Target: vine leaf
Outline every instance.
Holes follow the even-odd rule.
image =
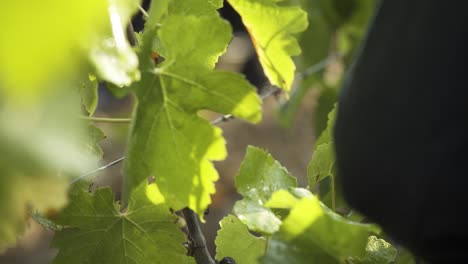
[[[278,230],[281,224],[281,220],[277,217],[271,209],[265,207],[265,203],[269,200],[274,192],[281,189],[286,189],[297,186],[296,178],[290,175],[287,170],[274,160],[272,156],[260,149],[249,146],[245,157],[241,165],[235,181],[238,192],[243,196],[243,199],[235,203],[233,211],[239,218],[251,230],[265,234],[272,234]]]
[[[335,123],[337,104],[328,115],[327,126],[318,139],[315,146],[313,155],[307,169],[307,174],[309,189],[314,190],[321,181],[322,183],[319,187],[319,193],[321,201],[331,206],[334,210],[338,207],[348,207],[341,195],[340,185],[336,176],[334,147],[333,132],[333,128]]]
[[[141,81],[134,85],[139,106],[135,110],[129,138],[128,153],[124,168],[125,178],[124,183],[126,196],[133,188],[150,176],[154,176],[157,183],[169,206],[176,210],[187,206],[201,216],[211,201],[210,195],[215,192],[214,183],[219,177],[211,162],[224,159],[226,155],[225,143],[220,130],[198,115],[198,110],[207,109],[224,114],[231,114],[252,122],[258,122],[261,117],[260,100],[253,87],[239,74],[213,70],[218,57],[224,52],[231,37],[230,26],[220,18],[216,10],[222,5],[222,1],[171,1],[168,6],[168,12],[160,22],[161,26],[158,31],[150,28],[144,33],[140,56],[141,65],[145,66]],[[157,51],[166,59],[156,67],[150,58],[154,41],[160,42],[161,50]]]
[[[86,143],[85,144],[87,150],[90,154],[95,156],[100,159],[102,159],[104,154],[104,153],[101,147],[98,142],[106,138],[105,134],[100,130],[100,129],[93,125],[89,124],[87,127],[87,133],[88,139]]]
[[[140,1],[136,0],[108,0],[107,16],[108,22],[103,32],[97,35],[89,48],[89,56],[90,60],[95,67],[99,77],[103,79],[111,82],[118,86],[127,86],[140,79],[140,73],[138,67],[138,57],[128,41],[126,35],[126,26],[130,21],[131,17],[137,9]]]
[[[289,6],[279,5],[277,0],[260,0],[256,1],[246,0],[227,0],[240,15],[244,24],[249,32],[260,61],[266,75],[271,83],[287,91],[291,89],[292,83],[294,79],[295,65],[291,56],[299,55],[301,51],[296,38],[291,35],[304,31],[308,27],[307,13],[297,6]]]
[[[266,239],[252,235],[244,224],[236,217],[232,215],[229,215],[222,219],[220,223],[221,228],[218,233],[215,243],[216,243],[216,258],[221,259],[225,257],[230,257],[234,259],[237,264],[254,264],[258,263],[258,259],[264,254],[266,243]]]
[[[317,183],[329,176],[335,181],[334,168],[335,162],[334,151],[334,147],[333,143],[324,143],[319,145],[315,148],[314,153],[310,162],[308,166],[307,172],[310,189],[314,189]]]
[[[337,104],[336,103],[332,110],[328,113],[328,119],[326,129],[322,132],[317,141],[315,145],[315,148],[325,143],[327,143],[334,142],[333,137],[333,129],[335,124],[337,108]]]
[[[279,231],[273,235],[268,244],[267,254],[263,259],[263,263],[290,263],[292,264],[309,263],[311,259],[318,263],[342,263],[348,258],[354,256],[360,257],[365,255],[364,249],[370,234],[381,232],[376,226],[368,224],[363,224],[349,221],[333,212],[325,206],[314,196],[301,198],[291,209],[290,213],[284,220]]]
[[[7,202],[0,204],[1,215],[0,220],[0,251],[14,244],[24,230],[29,211],[33,210],[39,213],[45,213],[50,210],[57,210],[63,207],[67,201],[66,192],[70,180],[65,176],[75,176],[96,166],[97,158],[85,150],[83,139],[86,134],[81,121],[76,117],[80,111],[79,106],[79,96],[73,97],[69,90],[65,90],[65,95],[52,96],[42,103],[26,107],[22,106],[4,105],[0,106],[0,199]]]
[[[90,74],[86,76],[82,76],[80,80],[78,81],[79,83],[79,90],[81,97],[81,102],[87,112],[88,112],[89,116],[93,115],[97,107],[98,101],[98,83],[96,77]]]
[[[124,209],[114,202],[114,197],[109,187],[96,189],[93,193],[89,193],[88,184],[81,182],[75,185],[70,193],[70,204],[53,220],[58,224],[65,227],[56,233],[51,245],[60,250],[52,263],[180,263],[194,263],[194,259],[187,256],[183,244],[185,240],[184,236],[175,223],[176,218],[164,204],[155,205],[148,199],[148,195],[156,196],[156,188],[144,182],[135,190],[129,200],[128,207]]]
[[[376,236],[369,236],[367,244],[365,250],[366,252],[364,258],[356,258],[352,257],[347,259],[347,263],[352,264],[385,264],[394,263],[398,253],[396,248],[395,248],[389,243],[382,239],[378,239]]]

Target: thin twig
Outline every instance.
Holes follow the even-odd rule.
[[[124,156],[107,164],[96,169],[83,174],[71,181],[70,185],[72,185],[81,179],[82,179],[90,175],[95,173],[113,166],[119,163],[125,159],[125,156]]]
[[[149,15],[144,8],[140,5],[138,5],[138,7],[140,11],[147,20],[150,16]]]
[[[187,226],[189,233],[189,239],[190,243],[189,246],[197,264],[216,264],[216,263],[211,256],[207,248],[205,239],[200,227],[197,215],[193,211],[186,207],[182,210]]]
[[[328,57],[313,65],[301,72],[297,74],[296,73],[296,78],[298,78],[302,79],[309,76],[314,74],[322,70],[334,62],[338,60],[341,56],[339,55],[330,55]]]
[[[127,38],[131,46],[135,46],[139,43],[138,42],[135,36],[135,32],[132,24],[131,22],[127,24],[126,32]]]
[[[92,122],[111,123],[123,123],[127,124],[131,122],[133,120],[130,118],[108,118],[96,117],[92,117],[82,116],[81,119],[87,120]]]

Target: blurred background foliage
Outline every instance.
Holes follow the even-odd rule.
[[[102,164],[121,158],[124,154],[128,127],[125,123],[120,124],[96,123],[102,134],[79,117],[78,100],[84,103],[80,114],[104,117],[129,117],[133,107],[133,99],[122,86],[140,77],[133,63],[133,53],[126,44],[120,49],[115,49],[119,41],[109,23],[108,2],[104,0],[66,1],[45,0],[37,3],[30,1],[17,2],[5,1],[0,2],[0,115],[0,197],[5,201],[13,201],[7,205],[0,205],[1,215],[11,215],[19,224],[11,229],[21,229],[21,222],[28,221],[28,229],[18,245],[0,256],[0,263],[47,263],[56,252],[48,247],[51,233],[26,217],[26,205],[32,204],[43,210],[59,207],[66,201],[64,197],[50,201],[51,194],[65,190],[67,178],[50,172],[61,170],[74,177],[97,166],[96,160],[104,153]],[[214,240],[221,218],[229,213],[239,196],[234,187],[234,177],[248,145],[254,145],[266,149],[296,176],[301,186],[306,184],[306,169],[312,155],[315,140],[326,127],[328,114],[336,103],[343,75],[350,67],[364,37],[378,1],[374,0],[288,0],[289,3],[299,4],[308,12],[309,28],[299,36],[302,54],[296,58],[297,74],[290,97],[280,93],[264,100],[264,119],[258,126],[235,120],[220,124],[226,138],[229,156],[225,161],[215,163],[220,176],[204,229],[210,250],[214,253]],[[268,85],[248,35],[239,17],[226,2],[219,13],[232,24],[235,35],[226,53],[221,58],[216,68],[242,72],[260,91]],[[143,29],[144,18],[134,0],[122,1],[111,1],[122,18],[120,31],[124,29],[133,13],[132,25],[137,33]],[[94,186],[109,185],[119,194],[121,183],[120,166],[115,166],[97,174]],[[131,65],[123,70],[126,78],[114,79],[102,69],[115,64]],[[10,229],[3,229],[3,223],[0,219],[0,236],[9,236],[15,241]],[[36,180],[47,176],[47,184],[35,185]],[[91,151],[97,159],[90,160],[83,157]],[[147,10],[150,1],[146,0],[141,3],[142,8]],[[88,74],[98,71],[100,78]],[[214,114],[206,113],[206,118],[214,118]],[[122,3],[128,4],[132,8],[124,8]],[[95,36],[106,36],[102,40]]]

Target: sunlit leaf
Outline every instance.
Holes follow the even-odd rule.
[[[269,240],[267,253],[262,262],[271,264],[278,263],[300,264],[305,263],[343,263],[345,259],[351,256],[364,256],[367,239],[371,233],[380,231],[375,225],[363,224],[349,221],[336,214],[319,202],[316,197],[304,197],[294,205],[288,216],[283,222],[279,231]]]
[[[129,142],[128,157],[125,164],[125,185],[126,193],[148,177],[153,176],[170,206],[177,210],[187,206],[201,215],[211,201],[210,195],[215,191],[213,182],[218,179],[218,175],[210,161],[224,159],[226,155],[225,143],[220,130],[198,115],[199,110],[208,109],[225,114],[231,114],[252,122],[257,122],[261,119],[260,101],[253,87],[239,74],[213,70],[219,56],[224,52],[231,37],[231,31],[229,25],[221,19],[216,11],[221,5],[222,1],[172,1],[169,6],[167,13],[161,23],[160,29],[152,35],[157,30],[149,28],[150,32],[144,34],[140,57],[141,62],[146,68],[141,81],[135,85],[138,105],[134,115]],[[166,60],[155,66],[150,57],[155,39],[159,41],[162,48],[160,53]]]
[[[283,189],[287,189],[290,187],[295,187],[297,183],[295,178],[289,174],[287,170],[276,161],[266,152],[257,148],[249,147],[235,180],[236,184],[237,190],[244,198],[236,203],[233,210],[240,220],[247,225],[249,229],[266,234],[272,234],[278,230],[281,223],[280,219],[274,214],[272,210],[264,206],[271,197],[274,192]]]
[[[307,13],[302,10],[299,6],[285,6],[274,0],[230,0],[228,1],[239,14],[250,35],[255,48],[264,71],[271,83],[287,91],[291,90],[291,86],[294,79],[295,65],[291,57],[300,54],[301,50],[296,39],[293,35],[303,31],[308,27]]]

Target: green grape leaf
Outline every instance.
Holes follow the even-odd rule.
[[[91,117],[94,113],[97,107],[98,101],[98,83],[96,77],[93,75],[89,74],[88,76],[82,78],[79,83],[79,89],[81,97],[81,102],[84,107]]]
[[[58,210],[66,204],[67,200],[66,193],[69,182],[68,176],[75,176],[97,165],[97,159],[85,150],[83,139],[83,135],[86,135],[82,122],[78,117],[80,111],[79,96],[72,96],[71,90],[64,91],[65,95],[52,96],[42,103],[28,106],[0,105],[0,199],[7,202],[0,204],[1,215],[0,220],[0,251],[14,244],[24,230],[29,211],[33,210],[39,213],[45,213],[50,210]]]
[[[279,110],[279,119],[282,125],[289,127],[293,122],[297,112],[300,108],[305,97],[311,89],[322,86],[323,74],[326,64],[323,63],[329,56],[332,37],[332,30],[325,20],[321,11],[319,1],[300,0],[301,6],[308,14],[308,19],[309,27],[299,35],[299,42],[302,52],[296,61],[298,66],[298,71],[304,74],[315,68],[314,73],[305,75],[303,79],[299,79],[297,83],[293,87],[290,94],[291,96],[289,100],[282,104]],[[317,109],[314,112],[314,116],[315,132],[317,135],[321,133],[321,129],[317,125],[321,116],[319,111],[321,107],[320,96]],[[330,109],[325,112],[325,121],[323,126],[326,126],[326,117]]]
[[[70,192],[70,204],[53,220],[57,223],[64,226],[63,230],[56,233],[51,245],[60,250],[52,263],[113,263],[195,263],[193,259],[187,256],[183,244],[185,239],[175,222],[176,216],[171,213],[169,208],[165,204],[154,205],[147,196],[158,196],[156,185],[143,182],[133,193],[129,200],[128,208],[122,208],[116,203],[109,187],[95,189],[94,193],[89,193],[88,184],[80,181]]]
[[[367,244],[365,250],[366,252],[364,258],[356,258],[350,257],[352,258],[347,259],[347,263],[352,264],[385,264],[394,263],[397,256],[397,249],[383,239],[379,239],[375,236],[369,236]]]
[[[170,4],[171,0],[159,0],[157,1],[151,1],[151,4],[149,9],[148,12],[149,17],[147,21],[146,20],[145,28],[156,28],[161,21],[164,15],[168,13],[169,2]]]
[[[308,166],[307,173],[308,181],[310,189],[314,189],[317,183],[325,178],[330,176],[333,181],[335,177],[334,172],[335,159],[334,152],[334,143],[324,143],[317,146],[314,151],[312,158]]]
[[[108,5],[107,14],[108,24],[105,31],[97,35],[89,48],[89,56],[90,60],[96,69],[98,76],[102,79],[113,83],[118,86],[127,86],[140,79],[140,72],[138,68],[138,57],[128,41],[126,35],[126,26],[130,21],[132,16],[137,9],[140,1],[136,0],[109,0]]]
[[[271,264],[278,263],[310,263],[311,259],[318,263],[342,263],[348,258],[352,256],[364,256],[364,251],[369,234],[381,232],[376,226],[349,221],[336,214],[319,202],[316,197],[312,196],[303,198],[294,205],[289,214],[282,224],[279,232],[275,233],[269,241],[266,255],[263,259],[263,263],[267,263]]]
[[[333,128],[335,123],[337,107],[335,103],[335,107],[329,112],[328,117],[327,126],[318,139],[314,147],[314,153],[310,162],[308,166],[307,174],[309,186],[311,189],[314,188],[317,183],[322,180],[329,176],[332,176],[332,181],[336,180],[335,179],[334,174],[334,170],[335,158],[334,151]]]
[[[325,143],[327,143],[334,142],[333,137],[333,129],[335,124],[337,108],[337,104],[335,104],[335,107],[330,111],[328,115],[328,119],[326,128],[322,133],[318,139],[315,144],[315,148]]]
[[[106,138],[104,134],[100,129],[93,125],[88,125],[87,130],[88,141],[86,144],[86,149],[93,155],[94,155],[100,159],[104,158],[103,157],[103,151],[98,142]]]
[[[225,159],[226,154],[225,142],[221,134],[221,130],[199,116],[198,112],[204,108],[224,114],[232,114],[237,117],[253,122],[258,122],[261,118],[260,100],[253,87],[240,74],[213,70],[219,56],[225,51],[232,34],[229,25],[220,18],[216,10],[222,5],[222,1],[172,1],[168,7],[168,12],[164,17],[158,30],[148,28],[150,33],[144,33],[140,56],[141,65],[148,68],[143,71],[142,80],[134,85],[139,105],[135,111],[130,133],[128,153],[124,168],[125,178],[124,182],[125,190],[124,195],[148,177],[153,176],[170,206],[176,210],[187,206],[201,216],[211,201],[210,195],[215,192],[214,183],[218,178],[218,174],[210,161]],[[155,66],[150,57],[155,38],[160,42],[165,61]]]
[[[328,115],[327,126],[318,139],[314,148],[314,154],[308,166],[308,178],[309,190],[315,190],[317,185],[320,181],[319,192],[320,200],[335,210],[338,208],[348,208],[348,207],[341,194],[341,190],[340,185],[337,181],[336,174],[334,149],[333,128],[335,123],[336,113],[336,104],[332,111]]]
[[[229,215],[222,219],[220,223],[221,228],[218,232],[215,243],[216,245],[216,259],[221,259],[225,257],[230,257],[234,259],[237,264],[254,264],[258,263],[258,259],[264,254],[266,244],[266,240],[264,238],[255,236],[250,233],[245,225],[236,217],[232,215]]]
[[[318,99],[317,106],[314,111],[314,130],[316,135],[320,135],[327,127],[329,114],[334,108],[338,100],[338,93],[337,89],[329,87],[325,87],[321,91]]]
[[[95,34],[104,30],[106,22],[107,1],[103,0],[63,1],[57,0],[45,0],[41,1],[0,1],[0,40],[0,79],[2,83],[0,91],[10,97],[17,99],[20,103],[45,96],[52,89],[61,89],[61,85],[51,85],[66,78],[75,72],[82,59],[82,46],[93,41]]]
[[[248,0],[230,0],[228,1],[241,17],[244,24],[249,32],[260,61],[266,75],[271,83],[287,91],[290,90],[294,79],[295,65],[291,56],[299,55],[301,51],[297,39],[291,35],[304,31],[308,27],[307,13],[297,6],[286,6],[278,4],[279,1],[273,0],[260,0],[256,1]]]
[[[250,230],[256,231],[265,234],[272,234],[278,230],[281,223],[280,219],[268,208],[264,206],[271,197],[274,192],[281,189],[286,189],[297,186],[296,178],[290,175],[287,170],[274,160],[272,156],[263,150],[249,146],[245,157],[241,165],[235,181],[238,192],[243,196],[243,200],[237,201],[233,208],[234,212],[244,224],[246,224]]]

